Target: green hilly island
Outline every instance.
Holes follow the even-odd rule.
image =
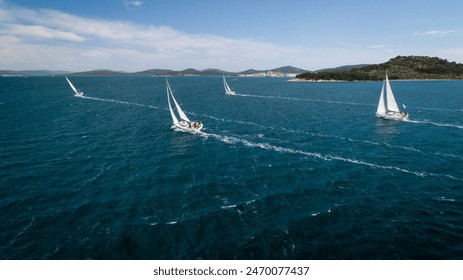
[[[356,68],[343,71],[333,71],[307,72],[296,76],[297,79],[319,81],[323,80],[352,81],[383,80],[387,71],[389,79],[414,80],[439,79],[463,79],[463,64],[448,61],[437,57],[417,56],[397,56],[384,63],[365,66],[360,68]]]

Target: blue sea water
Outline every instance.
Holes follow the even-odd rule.
[[[406,105],[411,118],[407,123],[374,117],[382,82],[322,83],[292,83],[280,78],[229,78],[228,82],[238,93],[234,96],[225,96],[221,77],[170,77],[169,81],[177,98],[190,118],[204,122],[204,133],[192,134],[173,130],[167,103],[164,77],[71,77],[72,82],[86,94],[83,98],[75,97],[64,77],[2,77],[0,81],[0,259],[463,259],[463,81],[391,81],[398,103]]]

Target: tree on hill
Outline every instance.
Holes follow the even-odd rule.
[[[337,72],[309,72],[298,75],[296,78],[310,80],[337,80],[350,81],[383,80],[386,71],[390,79],[463,79],[463,64],[460,64],[436,57],[418,56],[398,56],[382,64],[370,65],[360,68]]]

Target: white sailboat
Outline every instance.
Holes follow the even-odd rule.
[[[169,83],[166,77],[166,85],[168,104],[170,112],[173,122],[173,127],[178,128],[182,130],[187,132],[191,132],[195,133],[200,131],[203,127],[202,123],[198,121],[191,121],[186,115],[177,102],[173,94]],[[176,114],[175,114],[171,104],[171,99],[172,99],[174,103],[177,110],[178,116],[177,118]]]
[[[223,76],[223,80],[225,91],[226,94],[229,95],[234,95],[235,93],[235,91],[229,87],[229,86],[226,81],[224,74]]]
[[[388,78],[387,74],[386,72],[386,77],[384,81],[376,113],[376,117],[382,117],[388,119],[401,120],[405,120],[409,118],[409,113],[400,111],[392,91]]]
[[[84,95],[85,94],[81,91],[77,90],[71,82],[67,77],[65,77],[70,86],[75,93],[75,96],[79,96],[79,97]]]

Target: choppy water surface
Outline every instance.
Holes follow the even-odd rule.
[[[170,77],[170,82],[176,96],[189,116],[204,123],[204,132],[195,135],[171,129],[171,119],[168,111],[164,77],[71,77],[72,82],[86,94],[82,99],[74,96],[64,77],[2,77],[0,81],[0,256],[4,259],[334,259],[461,259],[463,250],[463,81],[391,82],[398,103],[405,104],[410,115],[408,123],[375,118],[375,112],[381,88],[381,82],[343,83],[289,83],[285,79],[263,78],[229,78],[228,82],[238,93],[234,96],[225,96],[221,77]]]

